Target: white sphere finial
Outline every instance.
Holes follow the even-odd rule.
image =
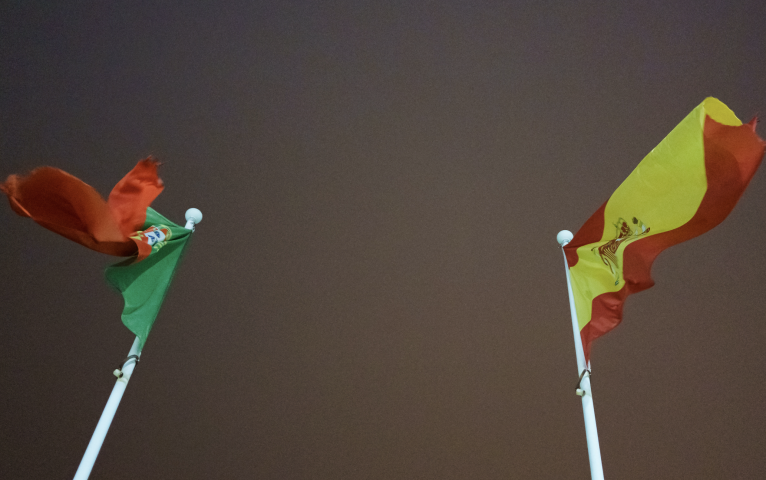
[[[568,243],[573,239],[573,233],[567,230],[563,230],[558,233],[556,238],[558,243],[563,247],[564,245]]]
[[[185,218],[187,221],[185,228],[192,230],[194,229],[194,225],[199,224],[202,220],[203,216],[200,210],[196,208],[189,208],[185,214]]]

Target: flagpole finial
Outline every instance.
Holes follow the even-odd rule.
[[[185,218],[187,221],[185,228],[190,230],[194,230],[194,226],[202,221],[203,216],[200,210],[196,208],[189,208],[185,214]]]
[[[556,238],[558,243],[563,247],[563,246],[567,244],[573,239],[573,235],[571,231],[565,230],[563,230],[558,233]]]

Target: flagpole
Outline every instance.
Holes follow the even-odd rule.
[[[117,380],[79,466],[73,480],[87,480],[91,472],[126,388],[141,354],[140,345],[140,339],[136,337],[126,359],[121,368],[114,371]],[[185,228],[194,231],[194,226],[202,221],[202,214],[197,208],[188,209],[184,217],[187,221]]]
[[[73,480],[87,480],[90,474],[110,426],[126,388],[136,364],[140,357],[140,339],[136,337],[128,354],[128,358],[120,369],[115,370],[115,374],[118,378],[82,459]]]
[[[604,476],[601,458],[590,379],[590,364],[585,362],[585,358],[571,283],[569,267],[563,247],[572,240],[573,235],[570,231],[564,230],[557,234],[557,240],[561,247],[564,256],[567,285],[577,361],[578,375],[580,379],[576,394],[581,396],[591,474],[593,480],[603,480]]]

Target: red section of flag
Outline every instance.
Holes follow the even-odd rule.
[[[146,218],[146,210],[157,196],[161,193],[164,187],[162,180],[158,178],[157,169],[159,162],[151,158],[140,161],[112,190],[107,203],[124,236],[129,237],[144,225]]]
[[[589,361],[592,342],[618,325],[621,321],[624,302],[628,295],[637,292],[629,291],[627,287],[623,286],[619,291],[607,293],[600,295],[593,300],[592,307],[591,321],[584,326],[580,332],[584,353],[586,361]]]
[[[142,228],[146,218],[146,209],[163,189],[162,181],[157,176],[157,161],[150,157],[141,161],[115,186],[106,202],[97,191],[77,178],[61,170],[50,167],[39,167],[26,177],[11,175],[0,188],[8,197],[12,209],[19,215],[29,217],[44,227],[74,241],[99,252],[117,256],[128,256],[137,255],[137,261],[143,260],[151,251],[151,247],[142,249],[143,243],[129,238],[130,234]]]

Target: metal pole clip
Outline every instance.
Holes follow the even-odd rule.
[[[140,360],[140,356],[138,355],[129,355],[122,364],[122,366],[117,368],[113,372],[114,376],[118,379],[122,378],[123,376],[122,368],[129,360],[134,359],[136,363]]]
[[[584,369],[579,378],[576,387],[576,395],[580,396],[581,397],[585,395],[586,395],[586,393],[581,387],[581,383],[583,379],[587,375],[589,379],[592,375],[590,370],[586,369]]]

